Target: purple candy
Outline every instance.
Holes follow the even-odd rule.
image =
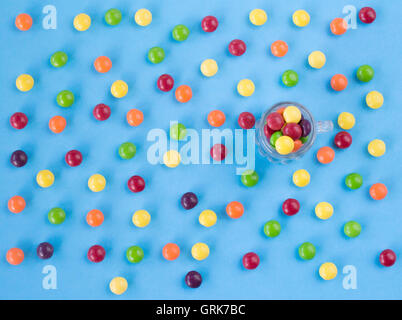
[[[193,208],[198,204],[198,200],[197,196],[194,193],[190,192],[186,192],[181,198],[181,203],[184,209],[189,210]]]
[[[28,158],[25,152],[21,150],[17,150],[12,153],[10,161],[11,161],[12,165],[13,165],[16,167],[23,167],[27,162]]]
[[[42,242],[44,243],[40,243],[37,248],[37,254],[39,258],[44,259],[48,259],[52,257],[54,250],[53,246],[50,243],[46,242]]]
[[[312,129],[311,124],[309,120],[304,119],[300,121],[299,124],[302,128],[302,137],[306,137],[310,134],[311,130]]]
[[[185,277],[185,282],[189,288],[197,288],[201,285],[202,281],[202,277],[201,274],[196,271],[189,271]]]

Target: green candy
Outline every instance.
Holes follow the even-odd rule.
[[[183,25],[179,24],[181,25],[176,25],[173,30],[172,33],[173,38],[177,41],[183,41],[187,39],[190,33],[189,29],[184,25]]]
[[[271,146],[275,148],[275,144],[278,138],[284,135],[282,133],[281,131],[277,131],[273,133],[270,138],[270,142]]]
[[[308,136],[306,137],[301,137],[300,139],[303,144],[305,144],[308,140]]]
[[[264,232],[266,236],[272,238],[276,237],[280,234],[281,230],[281,227],[279,222],[275,220],[271,220],[267,222],[266,222],[264,226]]]
[[[143,260],[144,254],[144,253],[141,247],[137,246],[132,246],[127,249],[126,254],[127,260],[131,263],[138,263]]]
[[[111,9],[110,9],[106,12],[104,17],[105,21],[108,25],[115,26],[119,24],[121,22],[122,18],[122,14],[120,10],[113,8]]]
[[[242,173],[241,177],[241,181],[243,185],[247,187],[251,187],[255,186],[258,182],[259,178],[258,174],[253,170],[246,170]]]
[[[310,260],[314,258],[316,253],[316,249],[314,245],[309,242],[304,242],[306,243],[301,244],[298,251],[300,258],[302,258],[304,260]]]
[[[361,232],[361,226],[358,222],[352,221],[348,221],[344,226],[344,231],[345,235],[351,238],[354,238],[358,236]]]
[[[363,65],[358,68],[356,75],[359,80],[363,82],[368,82],[373,79],[374,75],[374,71],[372,67],[368,65]]]
[[[165,53],[163,49],[159,47],[152,47],[148,52],[148,58],[151,63],[156,64],[160,63],[164,60],[165,56]]]
[[[66,214],[64,210],[56,207],[57,208],[52,208],[48,213],[48,219],[50,223],[58,225],[59,224],[63,223],[66,217]]]
[[[187,134],[186,127],[182,124],[180,123],[179,123],[172,125],[170,128],[170,138],[173,140],[184,140]]]
[[[68,61],[68,57],[66,53],[61,51],[58,51],[53,54],[50,59],[50,63],[53,64],[51,65],[57,68],[64,66],[67,62]]]
[[[124,159],[130,159],[134,157],[136,153],[136,147],[133,143],[129,142],[124,142],[126,143],[121,144],[118,150],[118,152],[121,158]]]
[[[67,90],[62,90],[57,96],[57,102],[59,106],[64,107],[69,107],[73,104],[75,99],[74,95],[71,91]]]
[[[347,175],[345,179],[345,183],[347,187],[353,190],[357,189],[361,187],[363,183],[363,179],[361,175],[357,173],[352,173],[348,175]]]
[[[282,81],[284,85],[288,87],[292,87],[296,85],[298,82],[298,75],[295,71],[291,70],[286,70],[282,75]]]

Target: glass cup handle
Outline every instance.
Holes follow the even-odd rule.
[[[331,120],[328,120],[324,121],[317,121],[316,125],[317,131],[318,134],[332,131],[334,127],[333,122]]]

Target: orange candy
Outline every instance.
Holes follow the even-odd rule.
[[[30,29],[33,23],[32,18],[29,14],[23,13],[17,16],[15,20],[15,24],[18,29],[22,31],[26,31]]]
[[[345,19],[341,18],[335,18],[330,24],[330,28],[332,33],[336,35],[340,35],[344,34],[347,30],[347,23]]]
[[[278,109],[277,108],[276,112],[282,115],[283,115],[284,111],[286,108],[284,107],[282,107]]]
[[[325,164],[327,164],[333,161],[335,156],[335,153],[333,149],[327,146],[320,148],[317,153],[317,159],[320,163]]]
[[[178,87],[175,92],[175,96],[177,100],[178,101],[182,103],[188,102],[192,97],[192,92],[191,88],[187,85],[182,85]]]
[[[19,196],[14,196],[8,200],[8,207],[9,211],[16,214],[22,212],[24,209],[26,205],[26,203],[23,197]]]
[[[67,123],[65,118],[61,116],[53,116],[49,121],[49,128],[52,132],[57,133],[61,133],[65,128]]]
[[[277,40],[271,44],[271,52],[274,56],[278,57],[282,57],[285,56],[288,51],[288,46],[286,42],[281,40]]]
[[[294,141],[294,147],[293,152],[295,152],[299,150],[303,144],[301,140],[298,139]]]
[[[13,265],[17,265],[21,264],[24,259],[24,253],[21,249],[17,248],[12,248],[8,250],[6,254],[6,259],[9,264]]]
[[[112,66],[112,62],[108,57],[104,56],[99,56],[99,57],[95,59],[94,64],[95,69],[100,73],[105,73],[109,71],[110,70]]]
[[[163,257],[167,260],[171,261],[176,259],[179,257],[180,253],[180,249],[178,245],[174,243],[169,243],[164,246],[162,251]]]
[[[344,75],[340,74],[335,74],[331,79],[331,87],[336,91],[340,91],[344,90],[347,86],[348,85],[348,81],[346,77]]]
[[[100,210],[96,209],[92,209],[87,213],[86,220],[88,224],[89,225],[93,227],[97,227],[101,225],[102,224],[104,220],[104,216],[102,212]]]
[[[209,124],[214,127],[219,127],[223,125],[225,121],[226,118],[224,113],[222,111],[218,110],[212,110],[208,115],[207,119]]]
[[[381,200],[385,198],[388,192],[387,188],[384,184],[380,183],[376,183],[371,186],[369,192],[371,197],[375,200]]]
[[[244,207],[243,206],[240,202],[236,201],[233,201],[229,203],[226,208],[226,211],[229,217],[233,219],[237,219],[239,218],[243,215],[244,211]]]
[[[138,126],[143,122],[143,118],[144,118],[143,114],[140,110],[136,109],[132,109],[128,111],[126,117],[127,121],[130,126]]]

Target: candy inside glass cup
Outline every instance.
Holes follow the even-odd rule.
[[[333,130],[333,125],[332,121],[315,121],[309,110],[299,103],[293,102],[280,102],[268,109],[256,123],[256,133],[257,135],[256,140],[260,154],[271,162],[288,163],[289,161],[301,158],[312,146],[315,140],[317,133],[321,133],[328,132]],[[290,106],[294,106],[298,108],[301,113],[303,119],[308,120],[311,125],[311,130],[307,137],[307,141],[296,151],[286,154],[281,154],[271,145],[270,140],[264,133],[264,127],[267,118],[271,113],[276,112],[280,109],[285,108]]]

